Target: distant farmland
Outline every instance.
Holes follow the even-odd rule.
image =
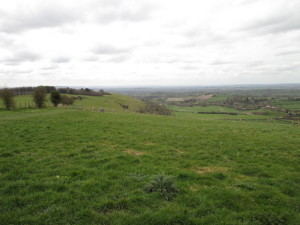
[[[186,101],[193,100],[193,99],[197,101],[204,101],[208,100],[214,96],[211,94],[209,95],[202,95],[195,97],[178,98],[168,98],[167,97],[166,102],[181,102]]]

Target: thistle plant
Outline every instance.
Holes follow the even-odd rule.
[[[161,174],[154,176],[148,184],[146,185],[145,190],[146,192],[150,193],[154,192],[158,192],[163,198],[167,200],[171,200],[174,197],[179,193],[179,190],[176,185],[172,177],[167,175]]]

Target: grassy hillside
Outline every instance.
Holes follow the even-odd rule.
[[[115,111],[120,112],[125,110],[122,105],[126,107],[126,111],[130,111],[134,112],[140,109],[145,107],[145,103],[142,101],[132,97],[118,94],[111,94],[113,95],[97,96],[81,96],[85,98],[82,100],[76,100],[72,106],[68,107],[69,108],[91,109],[98,110],[103,107],[106,111]],[[15,97],[16,108],[33,107],[35,106],[31,95],[20,95]],[[50,95],[47,95],[46,107],[53,107],[49,99]],[[0,109],[4,107],[2,101],[0,101]],[[78,95],[67,95],[70,96],[78,97]]]
[[[122,105],[129,108],[125,110],[135,112],[139,110],[140,109],[145,107],[145,103],[142,101],[138,99],[129,96],[118,94],[110,94],[112,95],[98,96],[83,96],[87,99],[80,100],[76,100],[73,106],[75,108],[81,107],[86,108],[97,108],[95,109],[103,108],[109,111],[118,111],[116,112],[124,111],[124,109]]]
[[[9,224],[149,224],[158,225],[174,224],[283,225],[300,225],[299,211],[300,207],[299,189],[300,185],[299,163],[300,149],[299,126],[281,124],[211,120],[203,119],[202,115],[188,114],[177,116],[158,116],[130,113],[107,112],[103,113],[68,109],[45,109],[8,112],[0,111],[0,224]],[[143,190],[153,176],[159,174],[172,175],[180,191],[179,195],[168,202],[158,193],[148,193]]]

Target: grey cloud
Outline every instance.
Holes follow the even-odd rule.
[[[90,57],[86,57],[82,60],[84,61],[89,62],[95,62],[99,60],[100,59],[96,56],[88,56]]]
[[[127,55],[120,55],[111,57],[108,61],[109,62],[113,62],[118,63],[125,62],[125,61],[129,60],[130,56],[126,54]]]
[[[149,17],[147,13],[145,13],[138,11],[134,12],[128,11],[121,11],[119,12],[111,12],[101,13],[103,14],[99,16],[98,22],[103,23],[108,23],[118,21],[140,21],[145,20]]]
[[[176,58],[177,59],[169,59],[165,61],[162,62],[170,64],[181,62],[182,62],[182,61]]]
[[[107,45],[100,45],[98,46],[94,49],[93,50],[94,53],[97,54],[109,55],[114,54],[127,53],[131,51],[129,48],[118,48],[113,46]]]
[[[294,72],[299,71],[300,65],[300,64],[298,65],[289,65],[281,67],[280,67],[274,70],[281,72]]]
[[[30,70],[1,70],[0,73],[1,75],[1,73],[10,75],[21,74],[26,74],[31,73],[35,70],[28,69]]]
[[[236,42],[235,38],[231,37],[230,35],[226,35],[220,34],[216,31],[205,28],[200,29],[196,27],[188,30],[185,30],[182,34],[183,37],[185,37],[185,42],[179,44],[178,47],[185,48],[204,47],[210,45],[216,45],[216,44],[220,45],[232,43]]]
[[[249,68],[251,68],[261,66],[265,64],[264,61],[256,60],[258,61],[255,61],[247,62],[245,66]]]
[[[68,23],[74,23],[79,21],[86,22],[90,19],[102,24],[106,24],[118,21],[131,21],[136,22],[149,19],[152,13],[156,7],[152,4],[147,4],[143,3],[137,4],[130,4],[130,2],[115,0],[108,1],[104,0],[100,1],[96,1],[92,4],[87,3],[78,8],[74,7],[66,8],[59,4],[52,3],[48,4],[44,2],[32,8],[26,5],[21,5],[13,11],[9,12],[3,11],[0,10],[0,33],[19,33],[27,30],[45,28],[58,27]]]
[[[234,4],[237,5],[244,5],[253,4],[253,3],[261,1],[262,0],[237,0],[239,1],[234,1]]]
[[[300,49],[299,51],[295,50],[291,50],[289,51],[283,51],[276,54],[277,56],[288,55],[300,54]]]
[[[291,31],[298,30],[300,29],[300,13],[299,15],[300,6],[298,10],[288,11],[283,12],[280,14],[276,14],[268,18],[263,19],[256,21],[244,26],[244,27],[239,30],[243,31],[253,31],[258,33],[258,34],[279,33],[287,32]]]
[[[222,60],[220,59],[216,59],[218,60],[214,60],[211,64],[212,65],[219,65],[230,64],[234,62]]]
[[[181,69],[186,70],[198,70],[199,68],[199,67],[191,65],[184,65],[186,66],[182,66]]]
[[[23,62],[29,62],[36,61],[41,58],[41,56],[33,52],[27,51],[22,51],[15,53],[15,55],[11,57],[9,57],[3,60],[2,61],[10,65],[16,65]]]
[[[184,42],[177,45],[176,47],[183,48],[189,48],[200,47],[200,43],[199,43],[196,41],[192,41],[188,39],[188,40]]]
[[[71,59],[68,57],[59,57],[51,60],[53,61],[51,62],[58,63],[66,63],[70,62]]]
[[[56,66],[52,65],[54,66],[49,66],[41,68],[43,70],[53,70],[58,68],[58,66]]]
[[[39,8],[31,9],[27,8],[22,10],[18,10],[14,12],[10,13],[4,12],[0,13],[0,32],[9,33],[16,33],[21,32],[26,30],[42,28],[49,27],[54,27],[59,26],[68,22],[73,22],[77,18],[71,10],[69,11],[62,8],[58,5],[53,5],[51,6],[46,6]]]
[[[97,22],[106,24],[109,23],[120,21],[124,21],[137,22],[147,20],[151,17],[151,15],[156,8],[154,5],[146,4],[136,4],[133,8],[131,3],[128,4],[128,5],[132,7],[128,7],[126,4],[122,4],[122,1],[117,1],[117,3],[115,3],[107,4],[106,7],[101,6],[100,10],[96,11],[95,13],[95,17]]]
[[[4,46],[6,48],[8,46],[13,46],[15,42],[15,40],[7,36],[7,34],[4,34],[0,32],[0,46]]]

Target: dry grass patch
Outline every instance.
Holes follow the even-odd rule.
[[[190,190],[194,192],[196,192],[200,190],[200,186],[198,185],[192,185],[191,187],[190,185]]]
[[[144,155],[145,153],[145,152],[133,150],[134,149],[126,149],[125,153],[126,152],[128,154],[136,156]]]
[[[144,143],[144,145],[154,145],[156,144],[151,142],[148,142]]]
[[[176,150],[176,152],[180,154],[184,154],[184,152],[180,150]]]
[[[169,98],[165,101],[170,102],[182,102],[191,98]]]
[[[195,172],[198,174],[203,174],[207,173],[220,172],[224,173],[228,171],[228,168],[226,167],[198,167],[199,168],[195,169]]]

